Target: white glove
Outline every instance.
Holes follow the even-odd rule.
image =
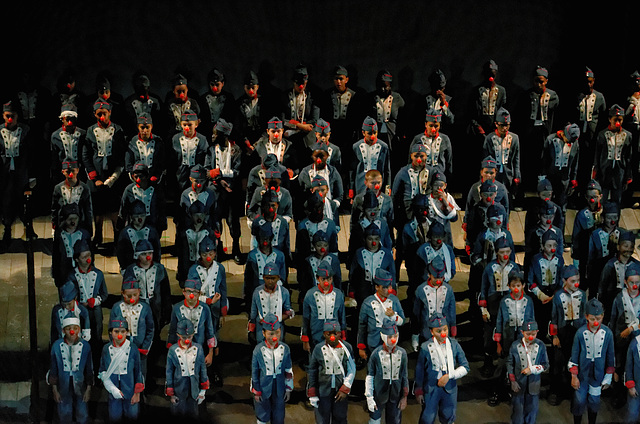
[[[611,374],[607,373],[603,379],[601,385],[603,386],[608,385],[606,386],[611,385],[612,381],[612,378],[613,374]]]
[[[377,405],[374,398],[372,397],[366,397],[367,404],[368,410],[372,413],[376,411],[377,409]]]
[[[411,344],[414,350],[414,352],[417,352],[419,347],[419,335],[415,334],[411,336]]]
[[[200,390],[197,400],[199,406],[205,399],[205,394],[206,390],[202,389],[203,390]]]
[[[105,378],[105,376],[104,372],[99,374],[99,377],[103,382],[105,389],[116,399],[122,399],[123,395],[121,391],[116,387],[110,379],[111,378]]]
[[[309,398],[309,402],[314,408],[318,408],[319,404],[318,406],[319,401],[319,397],[315,396]]]
[[[486,316],[486,320],[489,321],[490,319],[490,314],[487,308],[485,307],[480,307],[482,317],[485,318]]]
[[[110,188],[112,187],[115,181],[115,180],[112,175],[112,177],[107,178],[104,182],[104,185],[108,186]]]

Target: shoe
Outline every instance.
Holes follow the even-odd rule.
[[[499,396],[497,392],[494,392],[489,398],[487,401],[487,403],[490,407],[494,407],[498,405],[500,403]]]

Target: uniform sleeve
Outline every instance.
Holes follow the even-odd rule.
[[[636,385],[634,372],[637,354],[637,340],[634,338],[631,342],[627,351],[626,358],[624,378],[627,389],[634,388]]]
[[[177,325],[178,317],[177,319],[176,307],[172,308],[171,314],[168,334],[167,339],[167,346],[171,346],[171,345],[176,343],[178,339],[177,334]]]
[[[143,304],[147,307],[142,310],[146,309],[145,318],[145,326],[146,330],[142,344],[140,348],[144,350],[150,350],[153,340],[155,332],[155,327],[152,310],[148,304]]]
[[[322,366],[322,362],[318,358],[319,353],[322,345],[318,344],[315,348],[310,356],[309,367],[307,372],[308,374],[308,382],[307,397],[313,397],[318,396],[318,387],[317,387],[320,368]]]
[[[427,350],[421,346],[416,364],[414,388],[414,393],[416,396],[420,395],[424,395],[424,386],[426,382],[425,379],[425,373],[428,368],[429,364],[427,362]]]
[[[174,355],[172,350],[169,349],[167,356],[165,371],[166,380],[165,382],[166,388],[165,392],[167,396],[174,396],[174,386],[175,382],[173,381],[175,366],[173,359]]]

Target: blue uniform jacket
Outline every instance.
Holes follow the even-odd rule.
[[[257,344],[253,351],[252,360],[251,385],[251,390],[254,395],[262,396],[263,400],[271,397],[275,386],[277,393],[282,393],[293,390],[293,378],[292,361],[289,346],[283,343],[278,343],[278,345],[272,349],[263,342]]]
[[[123,311],[131,307],[120,300],[113,305],[110,315],[110,320],[120,317],[126,317],[129,327],[129,338],[137,349],[149,350],[153,341],[155,328],[152,309],[147,302],[140,301],[132,307],[135,313],[128,317]],[[134,330],[136,334],[134,335]]]
[[[48,380],[49,384],[58,386],[59,393],[64,397],[74,395],[82,395],[89,385],[94,385],[94,377],[91,350],[89,343],[81,339],[77,341],[82,347],[79,357],[77,371],[72,371],[76,358],[69,358],[72,362],[67,364],[62,353],[63,344],[66,344],[65,340],[62,338],[55,341],[51,349],[51,367],[48,376]],[[69,371],[65,370],[65,364]]]
[[[537,339],[533,341],[532,345],[525,348],[522,337],[513,342],[510,348],[506,363],[507,373],[510,381],[516,381],[521,388],[521,392],[526,390],[527,394],[538,395],[540,391],[541,376],[540,374],[549,368],[549,361],[545,345],[541,340]],[[521,373],[526,368],[530,368],[531,374],[527,375]],[[527,359],[527,351],[528,351],[530,359]]]
[[[203,349],[201,345],[197,343],[193,343],[186,349],[182,349],[177,342],[170,347],[167,354],[166,373],[166,387],[173,390],[173,394],[181,400],[189,398],[197,399],[200,390],[209,388],[209,382]],[[193,363],[193,368],[187,369],[188,363]],[[167,391],[171,394],[171,390]]]
[[[136,393],[142,392],[144,388],[144,379],[141,366],[140,355],[137,349],[132,343],[127,340],[120,348],[115,348],[112,342],[107,343],[103,348],[99,369],[99,373],[106,372],[111,363],[111,356],[110,351],[117,349],[128,349],[126,364],[126,374],[120,374],[114,372],[109,378],[113,383],[122,393],[125,399],[130,399]],[[110,399],[113,396],[109,395]]]
[[[441,370],[447,364],[440,364],[440,360],[435,351],[437,342],[434,337],[429,337],[426,341],[422,343],[416,364],[414,392],[416,395],[429,394],[438,387],[437,382],[440,377],[446,373]],[[470,368],[464,352],[457,340],[449,337],[453,359],[454,370],[462,366],[468,372]],[[450,394],[457,386],[457,379],[451,375],[452,370],[448,370],[449,376],[449,380],[443,389]]]
[[[412,322],[413,334],[421,333],[427,340],[430,336],[430,332],[427,324],[431,315],[438,312],[445,316],[452,335],[455,336],[456,328],[456,306],[453,288],[447,283],[443,283],[437,290],[426,282],[417,287],[414,301]]]
[[[574,339],[571,356],[568,366],[570,372],[577,375],[581,384],[588,384],[591,386],[598,387],[602,384],[605,374],[612,374],[615,370],[615,362],[613,332],[606,326],[602,324],[595,334],[591,332],[586,324],[577,331]]]
[[[399,300],[395,295],[391,294],[383,301],[376,293],[365,298],[360,308],[358,330],[357,345],[358,349],[364,349],[367,347],[372,350],[381,345],[382,341],[380,335],[385,318],[391,319],[398,327],[404,323],[405,315]],[[396,315],[387,318],[386,309],[391,307]]]
[[[312,347],[320,343],[324,340],[323,331],[323,326],[326,319],[336,319],[340,324],[341,328],[346,329],[347,327],[344,300],[344,295],[342,291],[334,287],[330,293],[323,294],[317,285],[307,291],[303,304],[303,310],[301,334],[301,341],[310,343]]]

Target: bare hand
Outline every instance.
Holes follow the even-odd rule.
[[[387,308],[385,312],[386,316],[391,317],[393,317],[395,314],[394,310],[390,307],[388,308]]]
[[[179,398],[176,396],[171,396],[170,400],[172,404],[177,404],[179,402]]]
[[[335,397],[335,402],[340,402],[346,400],[348,395],[345,393],[341,391],[338,391]]]
[[[447,374],[445,374],[437,380],[439,381],[437,383],[438,387],[443,387],[447,384],[449,380],[449,375]]]
[[[361,358],[365,360],[367,359],[367,355],[366,350],[362,349],[359,349],[359,354],[360,358]]]
[[[416,395],[416,400],[420,405],[424,404],[424,396],[422,395]]]
[[[53,398],[56,403],[61,403],[62,401],[59,391],[54,387],[53,390]]]
[[[289,401],[290,399],[291,392],[287,390],[288,391],[285,391],[284,397],[284,401],[285,403]]]
[[[83,395],[83,402],[87,403],[88,401],[89,403],[91,392],[91,386],[88,386],[85,391]]]
[[[131,405],[134,405],[140,402],[140,393],[134,393],[131,399]]]
[[[620,337],[625,338],[627,338],[631,333],[633,329],[631,328],[633,327],[628,327],[620,333]]]
[[[559,337],[555,336],[552,338],[552,342],[553,346],[560,348],[561,346],[560,340]]]
[[[259,403],[262,402],[262,397],[259,395],[254,395],[254,398],[255,402]]]
[[[531,371],[529,367],[526,368],[521,371],[521,374],[528,375],[532,374],[531,373]]]
[[[406,408],[407,404],[407,397],[405,396],[401,398],[398,404],[398,409],[403,410]]]
[[[629,396],[634,397],[634,398],[637,397],[637,392],[635,388],[636,387],[633,387],[628,390]]]
[[[94,183],[96,187],[99,187],[104,185],[103,181],[101,180],[96,180],[95,183]]]
[[[496,354],[497,352],[498,356],[501,356],[502,354],[502,348],[501,343],[497,342]]]
[[[574,390],[578,390],[580,387],[580,382],[577,376],[572,374],[571,383],[571,385]]]
[[[221,298],[221,294],[219,293],[215,293],[213,297],[212,296],[212,300],[211,304],[214,304],[218,302]]]
[[[303,350],[304,350],[308,352],[310,352],[310,343],[308,342],[303,342]]]
[[[213,356],[213,349],[210,349],[208,354],[206,355],[205,360],[205,364],[207,367],[211,365],[212,364]]]

